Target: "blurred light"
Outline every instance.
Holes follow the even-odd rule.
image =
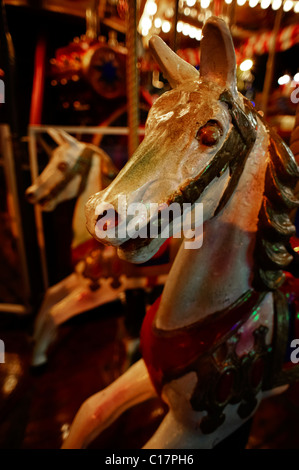
[[[196,29],[195,27],[191,27],[189,31],[189,37],[193,39],[194,38],[196,37]]]
[[[290,76],[286,74],[282,76],[278,79],[278,83],[279,85],[283,85],[289,83],[290,79]]]
[[[145,37],[149,34],[149,30],[145,28],[143,28],[141,34],[143,34],[141,35]]]
[[[296,6],[295,4],[294,11],[295,13],[299,13],[299,1],[297,1]]]
[[[262,9],[266,9],[270,6],[271,2],[271,0],[262,0],[261,3],[261,7]]]
[[[240,65],[240,70],[244,72],[249,70],[251,69],[253,65],[253,61],[251,59],[247,59],[243,61]]]
[[[172,18],[174,16],[174,12],[173,8],[169,7],[171,8],[168,8],[166,9],[165,14],[166,18]]]
[[[299,72],[295,74],[294,79],[296,82],[299,82]]]
[[[189,30],[190,28],[189,24],[185,23],[183,26],[182,30],[183,34],[183,35],[187,36],[189,34]]]
[[[162,26],[162,22],[160,18],[157,17],[154,21],[154,25],[156,28],[160,28]]]
[[[148,30],[150,29],[152,25],[152,21],[146,16],[144,16],[141,21],[141,28],[144,30]]]
[[[227,4],[231,4],[232,2],[232,0],[225,0],[226,5]]]
[[[177,32],[182,32],[183,28],[183,24],[180,20],[177,24]]]
[[[237,0],[237,4],[240,6],[243,6],[246,2],[246,0]]]
[[[252,8],[256,7],[259,1],[260,0],[249,0],[249,6]]]
[[[202,31],[200,28],[198,31],[197,29],[196,38],[199,42],[201,40],[203,36],[202,35]]]
[[[208,8],[210,4],[210,0],[201,0],[201,6],[203,9]]]
[[[277,10],[281,7],[282,1],[283,0],[273,0],[272,3],[272,8],[273,10]]]
[[[192,8],[191,11],[191,17],[195,18],[197,15],[197,10],[194,8]]]
[[[187,6],[192,7],[195,5],[196,1],[197,0],[187,0]]]
[[[184,14],[185,16],[189,16],[191,11],[190,8],[186,7],[185,9],[184,7]]]
[[[171,27],[171,26],[170,22],[166,21],[165,20],[162,24],[162,30],[164,33],[168,33],[170,31]]]
[[[285,4],[284,2],[283,10],[286,12],[290,11],[292,9],[293,5],[293,1],[291,0],[286,0]]]
[[[157,11],[157,7],[156,3],[152,0],[151,0],[146,3],[145,11],[149,14],[147,15],[155,15],[155,14]]]

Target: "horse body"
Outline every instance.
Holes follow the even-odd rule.
[[[253,415],[261,399],[285,390],[292,379],[298,379],[298,369],[286,374],[282,372],[288,337],[288,316],[285,298],[275,290],[283,281],[283,271],[291,262],[292,256],[285,246],[294,228],[288,216],[290,209],[299,205],[293,191],[299,176],[299,170],[293,155],[267,127],[262,118],[236,90],[235,63],[233,45],[228,28],[222,20],[210,18],[204,27],[201,48],[201,78],[194,68],[183,62],[156,36],[150,42],[151,50],[173,89],[157,100],[149,113],[144,140],[126,166],[107,189],[91,197],[86,208],[88,230],[95,238],[117,247],[119,255],[124,259],[138,263],[148,260],[163,242],[162,238],[133,239],[118,237],[120,230],[112,237],[107,227],[118,221],[117,227],[130,223],[130,218],[124,222],[119,216],[116,202],[119,195],[126,197],[128,204],[141,201],[146,204],[156,202],[163,207],[177,201],[181,206],[184,202],[204,204],[204,218],[203,247],[197,250],[181,247],[172,267],[161,298],[148,311],[141,332],[142,359],[106,389],[87,400],[79,410],[63,447],[84,447],[126,409],[158,393],[168,405],[169,411],[158,429],[144,448],[212,448]],[[152,222],[152,213],[148,211],[145,224]]]

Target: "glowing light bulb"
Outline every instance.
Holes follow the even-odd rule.
[[[201,0],[201,7],[204,9],[208,8],[210,4],[210,0]]]
[[[273,0],[272,3],[272,8],[275,12],[277,10],[281,7],[282,1],[283,0]]]
[[[290,11],[292,9],[293,5],[293,1],[291,0],[286,0],[285,4],[284,2],[283,10],[286,12]]]
[[[171,27],[171,26],[170,22],[166,21],[165,20],[162,24],[162,30],[164,33],[168,33],[170,31]]]
[[[271,2],[271,0],[262,0],[261,3],[261,7],[262,9],[266,9],[270,6]]]
[[[299,72],[297,73],[296,73],[294,77],[294,81],[299,82]]]
[[[296,6],[295,4],[294,11],[295,13],[299,13],[299,1],[297,1]]]
[[[184,14],[185,16],[189,16],[191,11],[189,7],[185,7],[187,8],[184,8]]]
[[[183,24],[180,20],[177,24],[177,32],[180,32],[178,33],[182,32],[183,28]]]
[[[154,26],[157,28],[160,28],[162,26],[162,22],[160,18],[156,17],[158,18],[155,18],[154,22]]]
[[[226,5],[227,4],[231,4],[232,2],[232,0],[225,0]]]
[[[256,7],[259,1],[260,0],[249,0],[249,6],[252,8]]]
[[[146,3],[146,5],[145,10],[147,14],[151,16],[154,15],[157,11],[157,7],[156,3],[152,0],[151,0]]]
[[[150,29],[152,25],[152,21],[146,16],[144,16],[141,21],[141,28],[144,30],[148,30]]]
[[[193,39],[194,38],[196,37],[196,29],[195,27],[191,27],[189,31],[189,37]]]
[[[189,34],[189,30],[190,28],[189,24],[185,23],[183,26],[182,31],[183,35],[187,36]]]
[[[246,0],[237,0],[237,4],[240,6],[243,6],[246,2]]]
[[[253,61],[251,59],[247,59],[243,61],[240,65],[240,70],[244,72],[249,70],[251,69],[253,65]]]
[[[195,5],[196,1],[197,0],[187,0],[187,2],[186,2],[188,7],[193,7]]]
[[[199,41],[201,40],[203,36],[202,35],[202,30],[200,29],[198,29],[196,33],[196,36],[195,36],[198,41]]]
[[[278,79],[278,84],[281,85],[283,85],[289,83],[290,79],[290,76],[287,74],[286,74],[282,76]]]

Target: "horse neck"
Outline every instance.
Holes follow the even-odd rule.
[[[85,206],[89,198],[94,194],[98,192],[102,189],[101,184],[101,163],[100,156],[95,151],[92,157],[92,161],[90,170],[87,179],[86,183],[85,188],[82,193],[78,196],[77,201],[75,207],[73,218],[73,232],[72,249],[79,245],[83,243],[91,238],[86,228],[85,213]]]
[[[254,263],[253,254],[256,238],[258,217],[263,197],[265,177],[268,160],[268,147],[269,141],[268,134],[264,126],[259,122],[256,142],[248,158],[237,187],[224,209],[215,217],[206,222],[204,226],[203,245],[199,250],[185,249],[183,243],[175,260],[164,289],[160,306],[156,319],[156,324],[159,328],[168,329],[173,329],[191,324],[211,314],[228,307],[250,288],[253,274]]]

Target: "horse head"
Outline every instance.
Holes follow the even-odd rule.
[[[100,157],[99,173],[96,186],[97,190],[107,186],[117,173],[117,171],[108,155],[102,150],[85,143],[79,141],[62,130],[54,129],[49,129],[48,133],[58,145],[45,169],[36,180],[33,185],[28,188],[26,192],[27,200],[31,203],[40,205],[43,211],[53,211],[59,203],[79,196],[87,188],[87,180],[91,171],[94,155]]]
[[[254,137],[255,124],[247,118],[243,96],[238,94],[236,86],[236,64],[232,38],[224,21],[217,18],[211,18],[206,22],[203,32],[204,36],[201,43],[201,63],[200,72],[177,56],[158,36],[153,36],[150,41],[150,48],[164,75],[168,80],[172,89],[161,96],[152,106],[146,123],[145,138],[127,164],[108,188],[92,197],[87,204],[87,228],[93,236],[103,242],[118,246],[119,256],[129,261],[140,263],[146,261],[155,254],[163,242],[162,237],[142,239],[126,237],[109,237],[107,226],[118,225],[119,230],[122,222],[117,206],[118,197],[122,196],[127,208],[131,203],[156,204],[162,208],[176,202],[180,204],[187,203],[204,202],[204,220],[211,218],[216,212],[225,189],[234,189],[234,157],[243,158]],[[148,209],[143,224],[151,223],[151,215]],[[130,218],[126,217],[125,223],[129,224]],[[164,218],[162,209],[160,217]]]

